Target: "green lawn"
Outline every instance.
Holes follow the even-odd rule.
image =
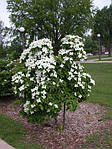
[[[109,119],[112,120],[112,64],[110,63],[108,64],[105,63],[101,64],[85,64],[83,65],[87,68],[86,69],[92,76],[95,80],[96,82],[96,86],[94,87],[90,97],[89,97],[88,101],[94,103],[98,103],[107,107],[107,113],[104,118],[104,121]],[[112,149],[112,124],[110,123],[109,127],[102,127],[100,131],[99,132],[94,134],[87,137],[86,141],[82,146],[81,148],[80,147],[76,149],[79,149]]]
[[[26,131],[23,126],[23,125],[16,121],[12,120],[8,117],[1,114],[0,115],[0,138],[4,140],[11,145],[17,149],[46,149],[42,147],[36,143],[34,144],[29,145],[24,143],[25,141],[25,135]]]
[[[99,104],[112,107],[112,63],[105,63],[101,64],[100,63],[96,64],[84,64],[84,65],[86,68],[87,72],[91,74],[93,79],[95,80],[96,84],[91,93],[91,95],[88,100],[90,102],[95,103],[99,103]]]
[[[104,59],[101,61],[112,61],[112,58],[108,59]]]
[[[111,130],[105,129],[107,128],[102,127],[100,131],[97,133],[93,135],[87,137],[87,141],[83,144],[81,148],[80,147],[76,149],[112,149],[112,127]]]
[[[99,55],[93,55],[91,56],[87,56],[87,58],[88,60],[93,59],[99,59]],[[109,56],[107,55],[101,55],[101,58],[107,58]]]

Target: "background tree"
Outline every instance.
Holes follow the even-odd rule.
[[[10,39],[9,37],[10,29],[6,27],[4,27],[4,25],[2,21],[0,21],[0,96],[3,96],[12,95],[12,83],[11,83],[13,71],[12,71],[15,65],[16,64],[14,64],[10,61],[10,57],[6,54],[9,54],[10,52],[8,48],[9,47],[8,44],[9,44],[8,39]],[[12,47],[11,46],[11,51],[12,51]]]
[[[19,58],[20,55],[23,49],[22,50],[21,39],[20,34],[17,34],[17,30],[16,32],[15,28],[11,27],[10,28],[6,27],[3,27],[2,32],[2,40],[1,44],[2,42],[1,46],[2,48],[0,50],[0,55],[2,58],[6,58],[6,59],[8,58],[15,59]]]
[[[3,36],[2,38],[3,34],[2,36],[3,27],[3,23],[4,22],[0,21],[0,45],[2,42]]]
[[[91,8],[92,6],[91,0],[37,0],[39,1],[33,0],[7,0],[8,4],[8,9],[11,13],[10,18],[13,24],[15,25],[16,29],[22,26],[25,28],[25,36],[27,40],[28,43],[30,43],[34,40],[42,38],[48,38],[53,42],[53,46],[55,50],[54,52],[56,56],[60,47],[60,42],[63,37],[68,34],[76,34],[80,36],[82,36],[90,25],[91,20],[90,22],[92,10]]]
[[[4,54],[3,43],[3,23],[4,22],[0,21],[0,58],[3,58],[5,53]]]
[[[7,46],[9,42],[8,41],[8,37],[10,40],[9,35],[9,31],[10,29],[4,26],[4,24],[1,20],[0,22],[0,58],[4,59],[4,57],[5,59],[8,52],[7,47]]]
[[[97,41],[92,38],[94,37],[89,35],[85,37],[84,46],[85,51],[88,53],[93,53],[98,50],[98,45]]]
[[[4,58],[6,59],[10,57],[10,56],[14,59],[19,57],[21,50],[21,46],[17,35],[14,35],[14,33],[12,29],[12,28],[5,27],[2,25],[0,25],[0,58],[4,59]]]
[[[100,39],[102,44],[103,45],[107,48],[109,52],[109,56],[111,56],[112,39],[112,5],[110,5],[109,9],[108,7],[104,7],[102,10],[98,10],[94,18],[94,27],[93,31],[94,29],[94,34],[95,38],[97,38],[97,34],[100,34],[101,35]]]

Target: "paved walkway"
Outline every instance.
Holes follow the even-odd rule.
[[[16,149],[14,148],[8,144],[4,141],[0,139],[0,149]]]

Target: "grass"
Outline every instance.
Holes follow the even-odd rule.
[[[112,63],[105,63],[101,64],[103,63],[99,63],[97,64],[84,64],[84,65],[86,68],[87,72],[91,74],[92,78],[95,80],[96,84],[91,93],[91,95],[88,100],[90,102],[94,103],[98,103],[102,105],[112,107]]]
[[[87,141],[83,144],[82,149],[112,149],[112,129],[111,131],[107,129],[106,130],[103,126],[102,129],[99,133],[97,133],[95,134],[88,137],[87,136]]]
[[[89,72],[92,76],[92,78],[94,78],[96,82],[96,86],[94,87],[90,97],[89,97],[88,101],[94,103],[99,103],[100,105],[107,106],[107,112],[103,119],[104,121],[107,120],[111,119],[112,121],[112,64],[110,63],[108,64],[105,63],[101,64],[84,64],[84,65],[86,68],[87,72]],[[96,133],[87,137],[86,141],[82,146],[80,149],[112,149],[112,126],[108,128],[104,127],[100,129],[102,130],[98,133]]]
[[[107,111],[103,119],[105,121],[110,119],[111,121],[112,119],[112,108],[108,107],[107,110]]]
[[[101,61],[112,61],[112,58],[108,59],[104,59]]]
[[[95,59],[99,59],[99,55],[91,55],[93,56],[89,56],[88,55],[87,60]],[[101,55],[101,58],[107,58],[109,56],[107,55]]]
[[[17,149],[46,149],[42,147],[37,143],[31,144],[26,144],[25,141],[25,137],[26,139],[25,135],[26,131],[23,126],[23,125],[16,121],[11,119],[8,117],[1,114],[0,115],[0,138],[2,139]]]

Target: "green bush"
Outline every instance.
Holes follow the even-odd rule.
[[[9,95],[13,93],[12,90],[12,85],[11,81],[12,79],[13,71],[12,71],[14,66],[14,62],[13,62],[8,59],[9,60],[5,59],[0,59],[0,96],[4,96]]]

